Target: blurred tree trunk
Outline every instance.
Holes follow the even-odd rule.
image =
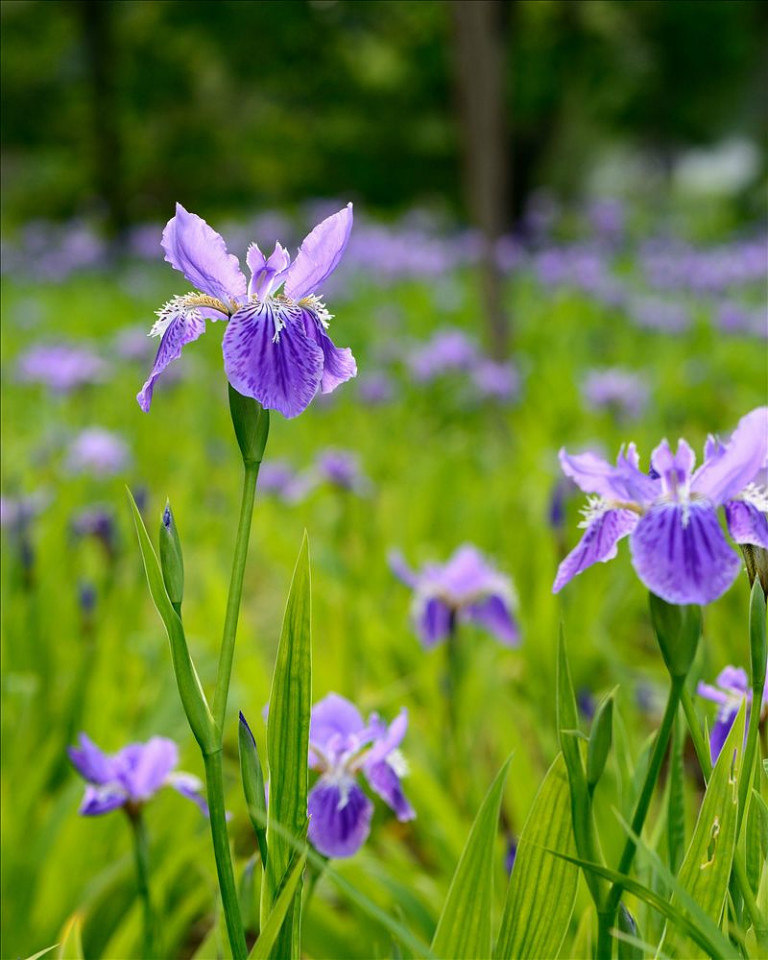
[[[503,283],[496,256],[497,242],[504,232],[511,191],[510,145],[504,99],[504,73],[505,41],[508,4],[503,0],[452,0],[454,25],[456,81],[463,150],[465,197],[472,218],[482,235],[481,269],[484,307],[489,330],[490,344],[495,356],[500,359],[506,355],[510,344],[510,323],[504,309],[502,295]]]
[[[90,153],[96,195],[102,207],[107,234],[114,248],[119,244],[128,222],[122,179],[122,154],[119,130],[119,110],[116,95],[115,72],[115,49],[113,23],[115,4],[110,0],[75,0],[80,21],[87,68],[91,118]]]

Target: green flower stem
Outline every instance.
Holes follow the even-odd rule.
[[[244,574],[249,542],[256,487],[260,465],[260,461],[246,461],[244,463],[244,479],[240,514],[228,597],[213,705],[213,716],[218,731],[220,744],[223,733],[232,668],[237,627],[241,602]]]
[[[224,798],[222,751],[220,747],[217,751],[204,755],[210,822],[218,877],[229,940],[234,960],[246,960],[247,950],[229,845]]]
[[[149,890],[148,847],[148,839],[145,824],[141,810],[137,808],[128,810],[128,817],[133,831],[138,894],[142,902],[143,912],[142,957],[151,960],[157,956],[154,933],[155,929],[155,923]]]
[[[643,828],[667,749],[685,680],[682,676],[672,677],[670,691],[661,726],[658,732],[642,789],[631,824],[632,835],[627,838],[617,870],[622,874],[627,874],[631,867],[636,850],[635,836],[640,836]],[[612,954],[612,939],[610,931],[615,924],[617,911],[623,891],[622,886],[618,881],[611,886],[604,907],[598,914],[597,958],[610,958]]]

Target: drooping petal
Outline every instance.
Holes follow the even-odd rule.
[[[230,384],[241,394],[258,400],[265,408],[279,410],[286,418],[292,418],[303,412],[316,394],[321,381],[323,365],[323,352],[306,335],[299,311],[269,302],[257,301],[249,304],[237,311],[230,320],[223,338],[223,350],[225,371]]]
[[[382,724],[377,715],[372,716],[369,727],[377,731],[378,735],[366,756],[364,766],[374,765],[385,759],[391,752],[398,748],[406,733],[408,724],[407,708],[403,708],[395,719],[387,728]],[[381,727],[380,732],[376,729]]]
[[[79,737],[80,747],[68,747],[68,753],[71,761],[78,771],[85,779],[94,784],[103,785],[113,780],[115,776],[114,759],[107,755],[96,746],[85,733],[80,733]]]
[[[718,505],[738,495],[756,476],[768,459],[768,407],[759,407],[741,418],[728,443],[707,460],[692,477],[691,489],[710,500],[714,505]]]
[[[193,801],[205,816],[209,817],[209,809],[205,797],[204,785],[200,779],[191,774],[183,772],[176,772],[168,775],[165,782],[183,796]]]
[[[391,550],[387,558],[390,569],[401,582],[407,586],[415,589],[419,581],[419,576],[413,569],[409,567],[401,552],[397,550]]]
[[[309,816],[308,839],[323,856],[334,858],[345,858],[354,855],[368,837],[373,810],[373,804],[351,777],[340,781],[331,781],[322,777],[308,795],[308,812]]]
[[[725,511],[728,529],[731,537],[737,544],[750,544],[768,549],[768,520],[765,515],[758,507],[746,500],[731,500],[725,503]]]
[[[465,607],[461,614],[462,618],[474,623],[490,632],[498,641],[507,646],[513,647],[518,645],[520,641],[520,631],[517,623],[513,616],[511,607],[504,596],[496,594]]]
[[[125,780],[132,798],[147,800],[164,785],[169,775],[178,762],[178,748],[171,739],[156,737],[141,745],[141,749],[125,774]]]
[[[323,369],[320,387],[322,394],[331,393],[336,387],[357,375],[357,365],[350,349],[336,347],[315,312],[308,309],[303,309],[304,328],[309,338],[316,343],[323,353]]]
[[[632,511],[608,509],[598,515],[589,523],[580,542],[560,564],[553,587],[553,593],[557,593],[578,574],[597,562],[606,562],[617,555],[619,541],[634,529],[638,521],[638,515]]]
[[[391,764],[383,760],[374,764],[366,765],[364,769],[366,778],[372,790],[385,801],[395,813],[399,821],[403,822],[415,819],[416,813],[404,794],[398,774]]]
[[[352,205],[350,202],[344,209],[329,217],[316,226],[304,240],[295,260],[288,270],[285,281],[285,294],[292,299],[299,300],[317,291],[321,285],[335,269],[340,260],[348,241],[353,221]]]
[[[251,277],[248,287],[248,294],[264,298],[279,286],[283,279],[282,275],[290,265],[290,254],[278,241],[269,259],[265,258],[257,244],[253,243],[248,250],[246,260],[251,272]]]
[[[195,288],[226,303],[246,298],[247,282],[240,268],[237,257],[228,253],[224,239],[200,217],[187,211],[182,205],[177,203],[175,216],[169,221],[163,233],[162,244],[166,254],[165,259],[185,276]]]
[[[344,740],[361,733],[365,727],[363,719],[359,711],[350,701],[335,693],[330,693],[313,706],[311,713],[309,742],[324,751],[333,738],[340,735]]]
[[[185,345],[198,339],[205,331],[205,321],[195,313],[180,310],[177,315],[173,317],[162,336],[156,357],[149,377],[137,395],[137,400],[141,408],[145,413],[149,411],[152,399],[155,382],[171,362],[179,358]]]
[[[80,815],[91,816],[105,814],[122,806],[129,800],[126,792],[117,786],[87,786],[79,811]]]
[[[440,597],[421,598],[417,596],[415,607],[415,624],[418,635],[425,647],[429,648],[446,639],[452,627],[453,611]]]
[[[690,504],[665,503],[654,506],[637,524],[632,534],[630,542],[634,567],[642,582],[654,593],[669,603],[678,604],[705,604],[715,600],[731,586],[740,568],[740,560],[723,535],[715,509],[706,502],[694,502]]]

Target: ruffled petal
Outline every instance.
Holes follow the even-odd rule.
[[[465,607],[461,614],[461,618],[472,622],[485,629],[495,637],[498,641],[506,646],[514,647],[520,643],[520,629],[513,615],[511,607],[504,596],[498,594],[490,596],[483,600]]]
[[[368,836],[373,812],[373,804],[356,783],[351,778],[340,782],[331,782],[322,777],[308,795],[308,812],[309,816],[308,839],[323,856],[340,859],[352,856],[358,851]]]
[[[323,354],[319,347],[308,338],[299,311],[265,301],[257,301],[249,304],[236,312],[230,320],[223,338],[223,350],[225,371],[230,384],[241,394],[258,400],[265,408],[279,410],[286,418],[292,418],[303,412],[316,394],[321,381],[323,365]]]
[[[92,742],[85,733],[80,733],[79,737],[80,747],[68,747],[68,753],[71,761],[83,778],[94,784],[103,785],[113,780],[115,776],[114,759],[106,754]]]
[[[429,648],[446,639],[451,631],[453,611],[442,599],[436,597],[424,598],[417,597],[415,611],[415,626],[420,639],[425,647]]]
[[[104,814],[123,806],[128,800],[127,794],[117,786],[87,786],[79,811],[80,815],[93,816]]]
[[[395,770],[387,761],[385,760],[369,765],[364,768],[366,778],[371,788],[378,796],[382,798],[395,813],[399,821],[404,822],[414,819],[416,814],[403,792],[399,776]]]
[[[329,217],[316,226],[304,240],[295,260],[288,270],[285,282],[285,294],[292,299],[299,300],[317,291],[321,285],[335,269],[339,262],[349,239],[353,220],[352,206],[350,202],[344,209]]]
[[[728,529],[731,537],[737,544],[750,544],[768,549],[768,520],[763,512],[753,504],[745,500],[730,500],[725,505],[725,511]]]
[[[162,244],[166,254],[165,259],[185,276],[196,289],[225,302],[238,301],[246,297],[247,285],[245,277],[241,271],[237,257],[228,253],[224,239],[200,217],[187,211],[182,205],[177,203],[175,216],[169,221],[163,233]]]
[[[560,564],[553,587],[553,593],[557,593],[571,580],[596,562],[605,562],[615,557],[618,550],[618,542],[632,531],[638,522],[638,515],[631,511],[609,509],[600,514],[589,523],[580,542]]]
[[[708,444],[713,453],[693,476],[691,489],[710,500],[716,506],[736,496],[753,481],[768,459],[768,407],[760,407],[741,418],[728,443],[721,449]]]
[[[205,331],[205,321],[195,314],[180,310],[172,319],[162,336],[156,357],[149,377],[137,395],[137,400],[144,413],[149,411],[151,404],[155,382],[171,362],[179,358],[185,345],[198,339]]]
[[[306,334],[322,349],[323,359],[323,369],[320,387],[321,393],[326,394],[332,392],[336,387],[357,375],[357,365],[350,348],[337,348],[327,333],[323,325],[313,311],[306,309],[302,310]]]
[[[630,541],[634,567],[642,582],[654,593],[669,603],[678,604],[704,604],[714,601],[728,589],[737,575],[741,565],[738,557],[723,535],[715,509],[709,503],[695,502],[687,505],[671,503],[657,505],[638,521]]]

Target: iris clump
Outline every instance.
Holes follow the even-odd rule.
[[[520,630],[515,616],[516,596],[511,579],[495,569],[483,555],[472,544],[459,547],[445,564],[428,563],[419,571],[412,571],[398,552],[390,554],[390,566],[397,577],[414,591],[411,613],[415,630],[424,646],[429,648],[447,639],[455,630],[459,623],[472,623],[487,631],[505,646],[517,646],[520,641]]]
[[[371,790],[387,803],[401,822],[412,820],[416,814],[402,791],[401,780],[408,770],[399,748],[407,729],[407,713],[404,708],[389,726],[374,712],[366,723],[353,703],[332,692],[313,707],[310,725],[310,768],[319,771],[320,777],[308,795],[309,839],[321,854],[334,858],[350,857],[360,848],[369,835],[374,806],[359,784],[358,775],[362,773]]]
[[[113,755],[106,754],[85,735],[81,732],[78,747],[70,747],[68,751],[72,763],[87,782],[86,790],[79,811],[83,816],[96,816],[121,808],[134,813],[164,787],[170,786],[195,803],[207,817],[208,811],[203,794],[203,786],[200,780],[191,774],[174,770],[178,762],[178,748],[172,740],[156,736],[145,743],[131,743]]]
[[[730,547],[720,527],[717,509],[723,505],[729,532],[735,543],[768,547],[768,493],[755,482],[768,457],[768,407],[760,407],[741,418],[727,445],[710,436],[706,444],[703,464],[695,471],[695,453],[683,438],[674,454],[665,439],[652,453],[650,472],[642,473],[634,443],[621,450],[615,467],[593,453],[570,455],[561,449],[560,460],[563,472],[591,497],[581,526],[586,529],[581,541],[560,565],[552,590],[556,592],[590,565],[616,557],[618,541],[629,535],[632,561],[640,580],[654,593],[671,604],[704,604],[714,601],[732,585],[742,565],[739,557]]]
[[[171,362],[180,357],[183,347],[203,335],[206,321],[227,320],[222,343],[225,373],[233,389],[258,401],[264,408],[277,410],[287,417],[295,417],[306,408],[318,391],[328,393],[357,374],[356,363],[349,348],[336,348],[327,332],[331,317],[318,291],[338,265],[349,238],[352,225],[352,204],[324,220],[304,240],[294,262],[279,241],[267,258],[255,243],[248,248],[246,260],[252,276],[247,282],[236,256],[228,253],[224,239],[199,217],[177,204],[175,216],[169,221],[161,237],[166,260],[195,286],[195,291],[172,299],[160,310],[150,335],[162,337],[150,375],[136,398],[142,410],[149,411],[155,383]]]
[[[716,762],[733,724],[743,701],[747,700],[747,725],[752,707],[753,694],[745,669],[728,665],[717,676],[714,686],[701,681],[697,687],[697,692],[700,696],[717,704],[718,708],[716,718],[710,733],[710,745],[712,764]],[[768,708],[768,674],[760,710],[762,715]]]

